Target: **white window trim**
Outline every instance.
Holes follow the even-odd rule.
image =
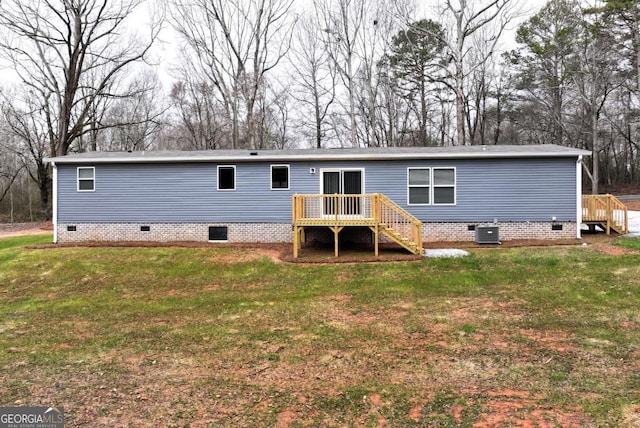
[[[432,167],[431,187],[432,197],[431,201],[434,206],[455,206],[457,203],[457,171],[456,167]],[[435,188],[450,188],[453,187],[454,195],[453,203],[435,203]],[[453,170],[454,174],[454,180],[453,185],[448,184],[446,185],[436,185],[434,179],[436,170]]]
[[[427,206],[431,205],[432,199],[432,167],[408,167],[406,175],[407,193],[407,205],[412,206]],[[429,185],[410,185],[410,170],[429,170]],[[428,188],[429,198],[429,203],[410,203],[410,188]]]
[[[217,175],[216,177],[217,191],[228,192],[236,191],[237,185],[237,176],[236,165],[217,165]],[[229,168],[233,169],[234,178],[233,188],[231,189],[221,189],[220,186],[220,169],[229,169]]]
[[[407,206],[457,206],[457,167],[408,167],[407,170],[406,180],[407,190]],[[410,170],[424,170],[429,169],[429,185],[414,185],[410,186],[409,179],[409,174]],[[429,203],[425,204],[413,203],[410,202],[410,187],[423,188],[429,188]],[[454,199],[453,203],[435,203],[434,193],[434,188],[449,188],[453,186],[454,194]],[[454,174],[454,181],[453,185],[436,185],[434,179],[435,174],[433,172],[437,170],[453,170]]]
[[[96,186],[95,167],[77,167],[77,191],[80,192],[95,192],[96,188]],[[80,178],[80,170],[82,169],[91,169],[93,174],[93,178],[89,179],[87,178]],[[93,189],[89,190],[90,189],[80,189],[80,182],[82,181],[92,181],[93,183]]]
[[[270,166],[270,190],[275,191],[286,191],[290,190],[291,183],[290,166],[289,164],[273,164],[271,165]],[[287,170],[287,187],[285,188],[274,188],[273,185],[273,168],[275,167],[286,168]]]

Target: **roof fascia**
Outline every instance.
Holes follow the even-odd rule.
[[[400,160],[409,160],[422,159],[426,160],[461,159],[495,159],[518,158],[576,158],[580,156],[589,156],[591,152],[576,149],[572,151],[562,152],[545,151],[539,152],[507,152],[501,153],[489,152],[459,153],[395,153],[382,155],[361,153],[348,155],[338,154],[307,155],[307,154],[284,156],[285,155],[249,156],[173,156],[101,157],[66,157],[46,158],[45,162],[55,162],[59,164],[122,163],[188,163],[211,162],[224,163],[237,162],[306,161],[364,160],[371,161]]]

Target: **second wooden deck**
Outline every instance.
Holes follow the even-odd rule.
[[[599,226],[609,235],[612,230],[620,234],[624,234],[628,233],[628,209],[623,203],[614,196],[609,194],[603,195],[583,195],[582,200],[582,222],[592,227]]]

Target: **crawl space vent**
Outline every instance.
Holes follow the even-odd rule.
[[[209,241],[227,241],[228,230],[227,226],[210,226],[209,229],[209,238],[208,236]]]

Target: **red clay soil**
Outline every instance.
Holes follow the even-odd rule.
[[[624,202],[628,209],[634,211],[640,211],[640,200],[636,200],[634,201],[628,201]]]
[[[40,244],[27,247],[35,249],[74,248],[214,248],[226,248],[247,249],[251,251],[241,255],[237,252],[230,252],[228,263],[246,262],[266,257],[278,263],[321,264],[368,263],[387,262],[406,262],[423,260],[422,256],[413,255],[393,244],[381,244],[379,256],[374,256],[373,247],[369,246],[346,245],[340,248],[340,256],[336,259],[333,254],[333,244],[324,245],[315,243],[310,244],[301,249],[299,259],[293,259],[292,244],[237,243],[179,242],[159,242],[119,241],[105,242],[91,241],[78,243]],[[593,250],[612,256],[620,256],[630,254],[635,254],[639,252],[612,245],[616,236],[608,236],[602,233],[584,235],[582,240],[575,239],[557,240],[518,240],[506,241],[499,245],[480,245],[473,242],[429,242],[424,245],[426,249],[453,248],[471,250],[521,248],[572,246],[576,247],[586,245]]]
[[[0,238],[14,236],[40,234],[53,231],[53,226],[51,222],[35,222],[33,223],[10,223],[0,224]]]

